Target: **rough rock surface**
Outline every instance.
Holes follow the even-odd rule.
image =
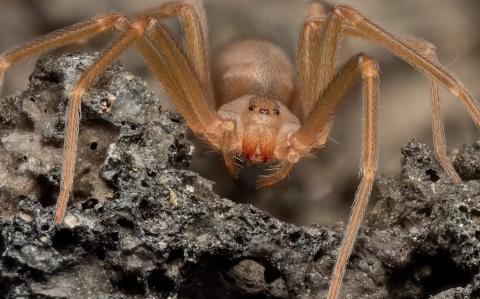
[[[180,117],[162,110],[157,99],[140,80],[117,65],[110,68],[84,98],[74,197],[69,206],[64,226],[53,226],[53,206],[58,189],[65,111],[69,92],[81,73],[95,58],[88,55],[71,54],[55,58],[43,58],[38,62],[27,91],[0,99],[0,297],[87,298],[109,297],[134,298],[316,298],[325,294],[343,227],[301,227],[281,222],[252,206],[239,204],[220,198],[210,190],[212,183],[187,170],[193,148],[185,138],[186,127]],[[454,165],[466,181],[459,186],[452,185],[439,168],[426,145],[411,143],[403,147],[404,163],[401,174],[395,178],[380,178],[376,181],[372,205],[354,250],[345,278],[342,297],[350,298],[480,298],[480,182],[478,182],[480,146],[466,147],[455,156]]]

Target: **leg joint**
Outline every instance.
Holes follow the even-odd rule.
[[[189,3],[181,2],[175,2],[171,1],[173,2],[168,2],[162,5],[158,8],[152,11],[148,11],[141,14],[137,15],[138,17],[145,16],[152,16],[158,19],[168,18],[171,17],[177,16],[183,11],[181,10],[186,9],[191,10],[195,8]]]
[[[325,18],[319,17],[310,17],[304,22],[303,27],[303,31],[306,32],[313,32],[317,31],[321,29],[325,22]]]
[[[112,28],[112,26],[120,30],[120,29],[125,27],[124,25],[128,22],[126,16],[120,13],[112,13],[108,14],[99,16],[94,19],[95,21],[96,22],[102,26],[102,31],[105,30]]]
[[[71,99],[74,100],[80,100],[85,93],[86,89],[81,82],[79,82],[72,92],[71,95]]]
[[[340,16],[349,20],[354,26],[365,19],[358,11],[351,7],[346,5],[337,5],[333,8],[332,13]]]
[[[130,28],[134,29],[138,32],[139,36],[143,35],[144,32],[157,24],[158,21],[154,17],[148,16],[142,16],[144,17],[139,17],[132,22],[130,26]]]
[[[343,16],[344,9],[345,10],[349,8],[349,7],[345,5],[335,5],[331,11],[331,14],[334,14],[339,16]]]
[[[363,78],[364,77],[370,77],[377,78],[379,75],[379,67],[375,59],[371,58],[371,57],[364,53],[360,53],[358,57],[358,61],[361,66],[361,70]]]

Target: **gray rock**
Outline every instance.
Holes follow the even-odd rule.
[[[110,67],[83,100],[82,118],[74,196],[62,226],[53,225],[54,202],[58,191],[65,111],[69,94],[80,73],[95,59],[91,55],[71,54],[55,58],[43,58],[39,61],[26,91],[4,98],[0,104],[0,297],[87,298],[314,298],[325,295],[343,228],[342,224],[331,228],[316,226],[300,227],[282,222],[249,205],[236,203],[219,197],[212,191],[212,183],[188,169],[193,147],[185,138],[186,126],[179,116],[162,110],[158,99],[146,88],[145,83],[117,65]],[[403,148],[404,162],[401,174],[395,178],[380,178],[376,181],[372,206],[358,239],[348,267],[343,288],[343,298],[480,298],[479,256],[480,244],[480,183],[471,177],[480,148],[476,146],[457,155],[454,166],[467,181],[457,186],[450,183],[425,145],[411,142]]]

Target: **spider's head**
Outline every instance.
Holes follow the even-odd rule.
[[[256,164],[269,162],[273,160],[283,159],[283,157],[277,155],[278,149],[286,147],[289,134],[299,129],[300,123],[296,116],[289,111],[281,102],[263,96],[247,95],[241,97],[222,106],[218,111],[219,116],[223,119],[232,119],[235,123],[235,130],[234,137],[228,147],[227,151],[237,153],[250,162]]]
[[[278,134],[283,123],[282,119],[280,116],[280,104],[276,101],[261,97],[251,97],[249,101],[247,109],[243,114],[243,124],[244,128],[242,146],[242,153],[245,158],[254,163],[264,163],[271,160],[277,144]]]

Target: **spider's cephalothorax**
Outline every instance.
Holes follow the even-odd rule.
[[[300,159],[314,149],[324,145],[330,132],[334,114],[342,100],[358,79],[362,81],[364,114],[363,121],[363,142],[361,166],[362,179],[355,195],[354,203],[333,273],[328,295],[329,299],[338,298],[343,275],[368,202],[377,168],[377,106],[379,71],[376,61],[361,52],[336,69],[337,50],[344,36],[359,37],[379,44],[429,77],[433,111],[434,142],[437,160],[450,178],[457,183],[462,181],[447,158],[438,90],[439,82],[462,102],[476,124],[480,126],[480,107],[465,88],[437,59],[434,46],[423,40],[415,38],[398,38],[372,22],[355,9],[344,5],[332,6],[324,0],[311,0],[308,6],[305,21],[301,30],[297,49],[296,70],[283,51],[272,43],[255,40],[247,40],[231,44],[213,59],[210,67],[206,40],[206,19],[200,0],[178,0],[140,14],[132,19],[117,13],[106,14],[52,33],[0,54],[0,92],[4,73],[10,66],[23,59],[89,38],[111,29],[121,30],[122,34],[82,76],[72,92],[68,110],[61,186],[55,216],[56,223],[62,223],[73,184],[82,97],[99,76],[128,47],[135,46],[154,75],[162,85],[170,100],[195,133],[205,138],[211,145],[222,153],[229,171],[233,174],[237,173],[234,155],[241,155],[253,163],[280,162],[276,172],[259,180],[259,187],[270,186],[284,179]],[[170,17],[177,17],[182,20],[184,32],[183,46],[179,45],[161,21]],[[295,101],[301,108],[297,116],[290,111]]]
[[[251,95],[246,95],[222,106],[218,112],[218,116],[235,121],[235,131],[231,151],[242,154],[241,156],[253,163],[261,163],[272,162],[272,158],[277,161],[281,159],[280,153],[280,149],[286,146],[288,141],[289,136],[300,128],[300,123],[297,117],[293,114],[280,102],[266,97]]]
[[[239,154],[247,160],[253,163],[262,163],[285,160],[281,151],[287,146],[289,136],[300,128],[300,120],[288,109],[293,99],[295,86],[294,69],[286,54],[277,46],[267,41],[247,39],[233,43],[225,47],[213,60],[213,80],[217,102],[225,104],[218,109],[218,116],[223,119],[229,119],[235,122],[235,130],[230,147],[228,151]]]

